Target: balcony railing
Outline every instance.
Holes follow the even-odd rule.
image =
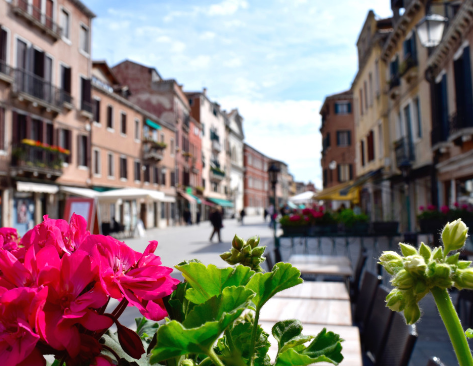
[[[144,140],[143,143],[143,159],[147,160],[160,161],[163,159],[163,151],[166,146],[164,143],[160,143],[150,140]]]
[[[212,180],[216,180],[220,181],[224,179],[225,177],[225,172],[219,169],[213,168],[212,167],[210,173],[210,177]]]
[[[12,0],[12,9],[17,15],[21,16],[39,28],[50,36],[55,40],[59,40],[62,35],[62,29],[52,18],[47,15],[40,9],[34,6],[27,1],[29,0]]]
[[[449,119],[450,136],[464,129],[471,128],[473,128],[473,120],[466,118],[466,116],[455,113],[455,114],[451,115]]]
[[[31,101],[43,105],[44,107],[53,109],[59,112],[61,109],[65,99],[69,99],[64,95],[68,94],[62,90],[57,88],[47,81],[40,77],[21,69],[16,69],[13,71],[14,77],[14,92],[18,94],[21,93],[28,97],[32,97]]]
[[[58,151],[52,151],[44,147],[34,146],[23,143],[12,144],[12,162],[11,166],[17,173],[24,172],[33,173],[35,176],[42,175],[49,179],[55,179],[63,174],[63,163],[65,160],[67,155]]]
[[[212,149],[215,151],[220,152],[222,149],[220,142],[216,140],[212,140]]]
[[[85,112],[89,117],[93,116],[94,110],[93,104],[90,102],[86,102],[88,101],[81,100],[81,112]]]
[[[0,61],[0,79],[11,83],[12,81],[13,83],[13,70],[5,61],[1,60]]]
[[[391,80],[390,79],[388,86],[389,84],[389,90],[391,90],[395,88],[396,87],[400,86],[400,79],[399,75],[395,75],[397,76],[393,76]]]
[[[396,161],[396,165],[398,168],[406,164],[411,164],[415,159],[414,149],[412,145],[406,137],[403,137],[395,142],[394,145]]]
[[[403,77],[408,74],[409,71],[418,65],[418,63],[416,59],[410,56],[409,56],[401,63],[400,68],[400,75]]]

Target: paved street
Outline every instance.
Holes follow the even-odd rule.
[[[235,220],[225,220],[222,232],[222,243],[218,244],[215,236],[212,243],[208,240],[212,230],[209,222],[202,223],[198,226],[180,227],[174,227],[163,230],[148,230],[145,238],[124,240],[135,250],[142,252],[146,247],[149,240],[158,240],[159,244],[156,254],[160,256],[164,265],[171,267],[186,259],[198,259],[206,264],[227,265],[220,259],[219,254],[231,248],[231,240],[235,233],[246,239],[254,235],[259,235],[261,239],[261,245],[269,246],[266,252],[271,254],[274,261],[272,231],[261,217],[247,217],[243,226]],[[409,366],[424,366],[430,357],[438,355],[446,365],[453,365],[457,364],[449,339],[431,296],[427,296],[421,303],[423,313],[421,321],[417,325],[419,337]],[[302,254],[305,250],[305,242],[299,239],[293,241],[293,247],[289,238],[281,241],[283,260],[287,260],[291,252]],[[364,239],[364,245],[369,251],[367,266],[368,270],[374,271],[378,254],[374,252],[374,239]],[[134,308],[130,308],[122,315],[121,320],[124,325],[135,328],[134,318],[142,316]],[[359,239],[349,238],[349,252],[353,263],[356,263],[360,246]],[[324,239],[321,246],[323,254],[331,254],[333,249],[331,240]],[[337,239],[335,253],[346,254],[345,240]],[[307,250],[311,253],[319,252],[316,239],[312,239],[307,242]],[[387,240],[379,240],[379,251],[388,249]],[[180,273],[176,271],[172,275],[182,280]],[[383,284],[389,286],[387,276]],[[110,307],[115,307],[117,303],[113,302]]]

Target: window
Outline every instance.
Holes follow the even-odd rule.
[[[364,81],[364,98],[365,104],[364,102],[365,110],[369,109],[368,108],[368,98],[367,83],[368,82]]]
[[[368,157],[368,162],[369,162],[375,159],[374,139],[374,134],[373,130],[371,130],[368,135],[367,139]]]
[[[88,165],[88,137],[84,135],[78,135],[78,165],[83,167],[87,167]]]
[[[63,100],[66,102],[70,103],[72,102],[71,91],[71,68],[61,64],[60,67],[61,84],[60,85],[63,92]]]
[[[175,176],[176,178],[176,172],[172,171],[170,175],[171,185],[173,187],[177,186],[176,185],[176,181]]]
[[[328,176],[328,171],[329,170],[325,169],[323,171],[323,183],[324,189],[328,184],[328,180],[327,182]]]
[[[140,124],[139,120],[135,120],[135,140],[138,141],[140,140]]]
[[[109,178],[113,178],[114,176],[114,162],[113,155],[112,153],[108,153],[108,176]]]
[[[338,182],[343,183],[341,182],[346,182],[352,179],[352,165],[350,164],[339,164],[337,167],[338,178]]]
[[[165,219],[166,217],[166,204],[164,202],[160,202],[161,219]]]
[[[81,24],[80,29],[80,49],[86,53],[89,54],[89,30],[85,25]]]
[[[62,36],[67,39],[69,40],[70,38],[70,16],[68,12],[64,9],[61,9],[60,19],[60,23],[62,30]]]
[[[468,46],[463,48],[460,54],[456,53],[456,58],[453,63],[454,69],[455,97],[457,118],[457,126],[461,128],[468,126],[471,126],[471,122],[473,119],[473,96],[472,75],[471,66],[470,47]]]
[[[323,142],[323,149],[325,150],[330,147],[331,142],[330,137],[330,133],[327,133],[325,138]]]
[[[86,111],[92,113],[92,109],[91,86],[91,80],[86,78],[80,77],[81,81],[81,110]]]
[[[351,112],[351,103],[347,102],[338,102],[336,103],[335,104],[335,114],[350,114]]]
[[[248,155],[248,165],[251,166],[252,164],[252,155]]]
[[[417,136],[418,138],[422,138],[422,123],[421,114],[420,103],[420,99],[421,98],[417,97],[414,102],[415,112],[416,110],[417,129]]]
[[[100,175],[101,173],[100,155],[100,151],[96,149],[94,149],[94,158],[93,156],[94,162],[94,174],[96,175]]]
[[[134,180],[137,181],[141,181],[141,165],[139,161],[135,161],[134,166]]]
[[[107,108],[107,128],[108,128],[113,130],[113,108],[110,104]]]
[[[361,88],[359,89],[359,93],[360,109],[360,115],[363,115],[363,93]]]
[[[145,165],[144,168],[145,168],[144,173],[144,182],[146,183],[150,183],[150,178],[151,174],[150,169],[151,169],[149,165]]]
[[[171,139],[170,142],[170,149],[171,155],[174,155],[175,152],[174,139]]]
[[[391,85],[394,86],[396,86],[393,84],[393,80],[399,77],[399,58],[397,55],[396,58],[392,61],[390,63],[390,71]]]
[[[120,128],[121,134],[126,135],[127,131],[127,116],[126,114],[122,112],[121,115],[121,126]]]
[[[4,151],[5,149],[5,109],[2,107],[0,107],[0,150]]]
[[[161,176],[160,185],[165,186],[166,184],[166,171],[165,169],[161,169]]]
[[[369,73],[369,103],[371,107],[373,103],[373,88],[372,75],[373,74]]]
[[[59,131],[59,146],[71,152],[71,130],[61,129]],[[70,155],[66,155],[65,162],[70,163],[71,161],[71,155],[69,154]]]
[[[206,124],[202,123],[202,130],[201,134],[202,132],[202,137],[206,136],[205,135],[205,125]]]
[[[127,158],[125,157],[121,157],[120,160],[120,178],[123,179],[127,179]]]
[[[418,61],[417,60],[416,42],[416,38],[414,33],[411,33],[411,37],[403,42],[404,60],[410,60],[414,62]]]
[[[98,99],[94,99],[94,121],[100,124],[100,100]]]
[[[211,185],[212,191],[217,193],[219,192],[218,188],[219,190],[219,186],[217,182],[211,182]]]
[[[364,166],[365,164],[365,153],[364,144],[365,146],[363,139],[360,143],[360,154],[361,162],[361,166]]]
[[[351,131],[337,131],[337,146],[345,147],[346,146],[350,146],[351,144]]]
[[[5,67],[7,63],[7,48],[8,46],[7,31],[0,26],[0,72],[5,73],[6,73]]]
[[[382,129],[382,124],[379,124],[378,129],[378,146],[379,158],[382,158],[384,155],[384,145]]]
[[[380,86],[379,69],[379,60],[376,60],[375,65],[375,77],[376,95],[378,96],[380,92]]]

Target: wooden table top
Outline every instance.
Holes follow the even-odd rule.
[[[358,327],[348,326],[340,326],[330,325],[326,326],[322,325],[306,324],[302,323],[304,328],[302,334],[305,335],[317,335],[325,326],[328,331],[332,331],[340,335],[345,340],[342,344],[342,353],[345,359],[339,364],[342,366],[363,366],[362,362],[359,332]],[[271,334],[271,330],[275,322],[260,322],[260,324],[265,331],[270,334],[269,340],[272,343],[268,353],[274,363],[278,348],[277,342]],[[329,365],[329,363],[318,363],[315,365]]]
[[[265,304],[261,312],[260,319],[262,321],[276,322],[291,319],[299,319],[302,323],[313,324],[342,325],[352,325],[352,320],[350,302],[345,300],[307,299],[298,299],[274,297]]]
[[[309,255],[308,255],[293,255],[289,258],[289,262],[299,269],[302,274],[324,275],[330,275],[348,277],[353,276],[353,270],[351,266],[351,263],[348,257],[340,256]]]
[[[346,285],[340,282],[325,282],[307,281],[303,283],[278,293],[274,297],[283,298],[314,299],[339,300],[350,300]]]

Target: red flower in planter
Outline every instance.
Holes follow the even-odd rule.
[[[290,217],[289,220],[293,222],[296,222],[301,220],[301,216],[297,215],[294,215]]]
[[[447,214],[450,210],[448,206],[444,205],[445,206],[442,206],[440,210],[443,214]]]

